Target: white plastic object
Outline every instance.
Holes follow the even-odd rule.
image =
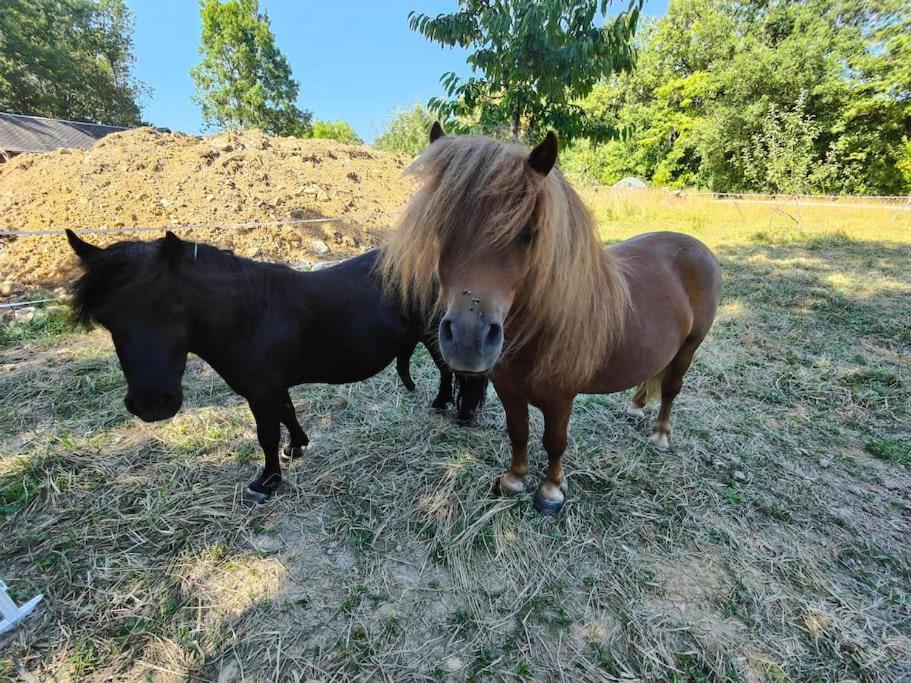
[[[13,628],[22,620],[29,615],[43,598],[43,595],[39,594],[20,607],[16,605],[7,593],[7,585],[0,579],[0,616],[2,616],[2,621],[0,621],[0,634],[5,633]]]

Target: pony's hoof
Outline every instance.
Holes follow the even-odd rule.
[[[504,496],[515,496],[525,492],[525,484],[523,480],[510,472],[506,472],[496,478],[493,491],[495,495]]]
[[[558,486],[548,483],[544,483],[539,486],[534,497],[533,502],[534,509],[544,516],[553,516],[560,512],[565,503],[565,496]]]
[[[631,422],[638,422],[646,417],[646,412],[644,406],[639,406],[631,400],[627,404],[625,411],[626,413],[627,420]]]
[[[271,498],[273,494],[261,492],[247,487],[244,492],[242,497],[242,501],[245,506],[252,508],[265,503]]]
[[[447,410],[452,403],[452,399],[447,399],[444,397],[437,396],[431,404],[432,409],[437,412],[443,412]]]
[[[561,511],[565,503],[565,500],[553,500],[540,497],[536,495],[533,501],[533,506],[536,511],[543,516],[555,516]]]
[[[664,432],[654,432],[649,439],[649,444],[660,450],[669,450],[669,443],[668,434]]]
[[[414,381],[410,378],[406,379],[403,379],[403,384],[407,391],[412,392],[416,390],[416,385]]]
[[[300,446],[295,446],[289,445],[284,447],[283,452],[286,457],[293,460],[298,459],[303,457],[306,445]]]
[[[465,413],[458,413],[456,416],[455,421],[458,425],[465,426],[472,426],[475,422],[476,415],[476,411],[473,411]]]

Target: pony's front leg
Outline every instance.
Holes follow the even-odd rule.
[[[437,395],[431,405],[433,409],[439,412],[445,411],[454,401],[453,387],[454,377],[453,372],[443,365],[439,365],[440,379],[439,387]]]
[[[529,423],[528,404],[524,397],[501,390],[495,385],[495,389],[504,407],[506,415],[507,427],[512,449],[512,457],[510,469],[498,477],[496,489],[503,495],[515,495],[521,493],[525,490],[524,479],[528,472],[528,451]]]
[[[281,403],[250,401],[250,407],[256,422],[258,440],[264,453],[265,461],[264,467],[260,475],[249,484],[244,496],[244,501],[249,504],[263,503],[273,495],[282,481],[281,470],[279,461],[280,429],[280,424],[283,408]]]
[[[542,407],[545,424],[543,444],[548,456],[548,469],[544,480],[539,486],[534,498],[535,509],[543,515],[553,515],[560,511],[566,498],[561,488],[563,477],[562,458],[567,442],[567,430],[572,408],[573,398],[565,399],[555,400]]]
[[[446,410],[448,406],[454,402],[453,385],[453,373],[444,362],[442,356],[438,350],[436,340],[429,336],[425,336],[422,340],[440,374],[440,381],[437,395],[431,405],[433,409],[440,412]]]

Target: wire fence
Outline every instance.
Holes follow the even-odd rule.
[[[58,298],[44,298],[46,299],[30,300],[12,302],[0,304],[0,310],[7,309],[13,309],[18,308],[38,305],[46,303],[62,303],[63,300]]]
[[[814,206],[831,208],[878,209],[904,211],[911,211],[911,195],[824,195],[802,194],[769,194],[742,192],[728,192],[618,187],[599,185],[585,185],[582,189],[596,193],[603,193],[621,196],[628,193],[661,194],[679,199],[704,198],[721,203],[802,206]]]
[[[819,195],[772,195],[768,194],[700,191],[686,191],[622,188],[595,185],[585,186],[584,190],[622,194],[630,192],[664,193],[679,198],[702,197],[722,203],[777,205],[864,209],[877,208],[895,211],[911,211],[911,196],[882,195],[877,196]],[[72,228],[73,231],[81,235],[140,233],[160,232],[167,230],[189,231],[270,228],[341,222],[356,223],[381,217],[396,217],[399,212],[378,211],[368,214],[300,219],[281,219],[265,221],[247,221],[212,223],[181,224],[166,226],[132,226]],[[0,238],[22,238],[63,235],[67,230],[60,228],[37,228],[17,230],[0,230]],[[45,298],[41,299],[1,303],[0,310],[13,309],[50,303],[60,303],[65,300],[58,298]]]
[[[281,219],[266,221],[251,221],[212,223],[182,224],[166,226],[123,226],[111,227],[71,228],[75,232],[81,235],[103,234],[161,232],[165,230],[176,230],[185,231],[223,229],[249,229],[265,227],[276,227],[343,222],[357,223],[379,217],[389,217],[397,215],[397,212],[375,212],[370,214],[302,219]],[[0,237],[32,237],[58,235],[64,235],[67,229],[59,228],[39,228],[27,230],[0,230]]]

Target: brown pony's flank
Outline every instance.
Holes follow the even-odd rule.
[[[528,270],[506,322],[507,354],[512,354],[533,339],[543,343],[535,375],[575,383],[591,378],[620,339],[629,304],[629,292],[622,266],[597,240],[593,218],[577,194],[556,169],[543,178],[527,164],[529,149],[521,145],[509,145],[483,136],[440,137],[424,151],[406,171],[420,179],[420,187],[407,206],[380,264],[387,290],[409,304],[432,305],[435,294],[438,259],[442,250],[453,250],[468,260],[482,249],[513,244],[529,227],[536,233],[528,260]]]

